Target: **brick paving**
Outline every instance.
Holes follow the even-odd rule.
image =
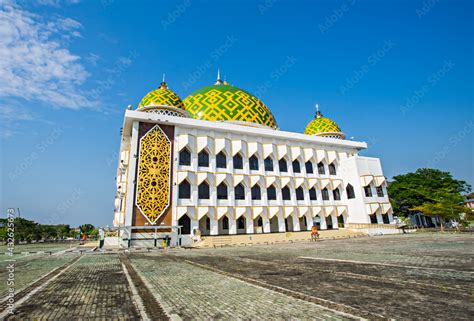
[[[77,262],[25,302],[17,307],[15,315],[6,317],[7,320],[14,319],[20,320],[27,319],[49,320],[94,319],[105,319],[122,320],[139,319],[140,315],[133,302],[131,292],[117,255],[85,255]]]
[[[348,317],[334,311],[328,310],[318,305],[294,298],[229,277],[204,269],[195,266],[168,256],[149,254],[132,254],[131,260],[136,269],[170,310],[170,314],[177,314],[184,319],[306,319],[310,318],[323,320],[334,319],[348,319]]]

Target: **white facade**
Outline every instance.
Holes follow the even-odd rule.
[[[359,156],[359,151],[368,147],[366,143],[287,132],[265,128],[253,127],[225,122],[212,122],[127,110],[124,123],[119,168],[117,175],[117,195],[114,225],[130,226],[132,222],[137,161],[138,125],[141,122],[174,126],[172,177],[172,225],[180,225],[180,219],[187,215],[190,220],[191,233],[197,229],[203,234],[215,235],[245,233],[262,233],[309,230],[318,216],[320,229],[337,228],[340,224],[392,223],[392,212],[386,189],[386,184],[379,159]],[[209,199],[199,198],[198,186],[204,182],[209,185]],[[209,155],[209,166],[198,167],[198,154],[203,151]],[[189,198],[180,198],[179,185],[186,181],[190,186]],[[190,165],[180,165],[180,153],[185,148],[191,155]],[[218,199],[217,187],[223,183],[227,186],[227,199]],[[226,157],[226,168],[218,168],[215,157],[222,152]],[[240,200],[234,198],[235,186],[244,186],[245,198]],[[243,169],[234,169],[233,158],[237,154],[242,157]],[[259,185],[261,193],[260,199],[252,199],[251,189]],[[276,189],[276,200],[268,200],[267,189],[272,186]],[[265,158],[272,158],[274,170],[265,170]],[[249,160],[254,155],[258,161],[258,169],[251,169]],[[290,190],[290,200],[284,200],[282,190],[285,186]],[[281,171],[278,161],[283,159],[287,162],[287,171]],[[346,189],[350,183],[355,198],[349,198]],[[299,163],[300,172],[293,171],[293,162]],[[307,171],[305,163],[312,163],[312,173]],[[315,189],[316,199],[311,200],[310,189]],[[319,173],[318,164],[324,166],[324,173]],[[329,170],[329,165],[334,166],[335,172]],[[324,190],[330,199],[324,199]],[[340,200],[336,195],[339,190]]]

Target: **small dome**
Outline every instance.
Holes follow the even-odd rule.
[[[145,107],[158,106],[167,106],[179,108],[184,110],[184,105],[182,100],[178,95],[168,88],[167,84],[163,81],[160,86],[160,87],[152,91],[145,95],[139,104],[138,109]]]
[[[339,127],[335,122],[328,118],[323,117],[323,115],[318,111],[314,120],[311,121],[307,126],[304,132],[307,135],[314,135],[334,138],[345,139],[345,135],[341,131]]]
[[[272,114],[268,108],[261,100],[247,92],[231,85],[219,79],[214,85],[204,87],[191,94],[183,100],[186,110],[192,118],[211,121],[229,121],[242,124],[249,123],[266,126],[276,129],[277,124]]]

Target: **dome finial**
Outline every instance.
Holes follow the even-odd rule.
[[[163,89],[168,89],[167,85],[165,81],[165,73],[163,73],[163,76],[161,84],[160,83],[160,88]]]
[[[223,84],[223,83],[220,76],[220,68],[218,65],[217,76],[217,81],[216,79],[215,85],[219,85]]]
[[[320,111],[319,104],[317,104],[315,105],[316,111],[315,119],[316,118],[321,118],[322,116],[321,112]]]

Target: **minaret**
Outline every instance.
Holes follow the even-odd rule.
[[[220,72],[220,68],[218,67],[217,75],[217,79],[215,83],[215,85],[222,85],[223,83],[222,79],[221,81]]]
[[[168,89],[167,85],[165,81],[165,73],[163,73],[163,76],[161,84],[160,83],[160,88],[163,89]]]
[[[323,116],[320,111],[319,106],[319,104],[317,104],[315,105],[316,111],[315,118],[319,118],[323,117]]]

